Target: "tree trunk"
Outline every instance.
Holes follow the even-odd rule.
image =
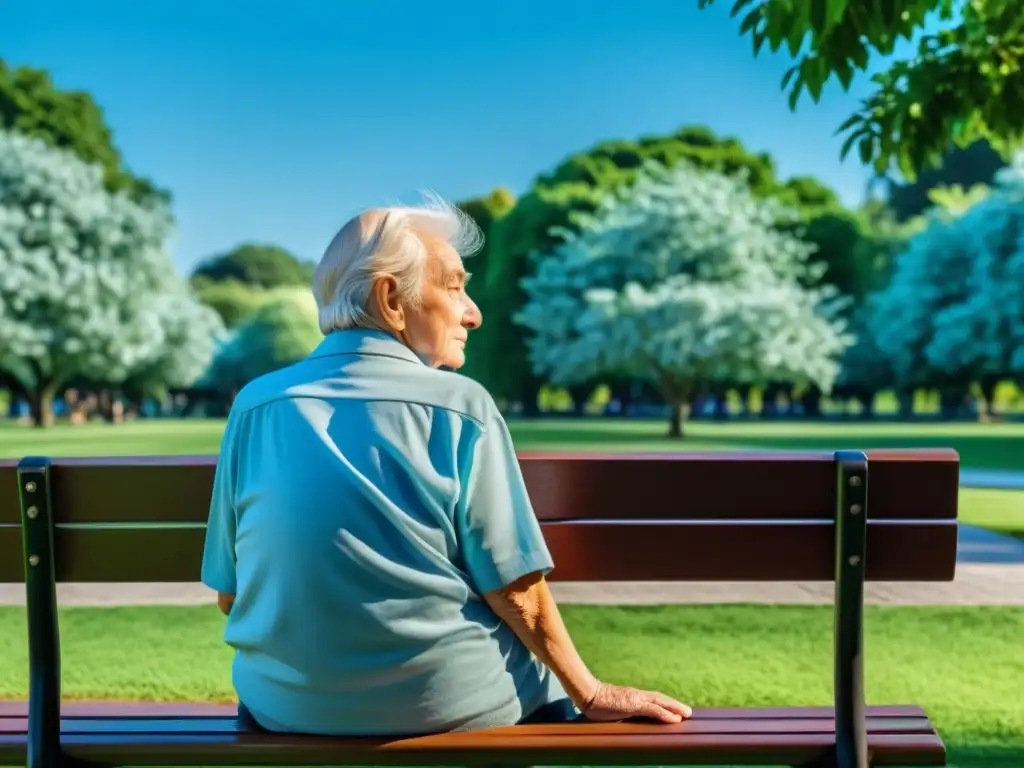
[[[913,390],[898,393],[899,413],[900,417],[906,420],[914,419],[915,391]]]
[[[532,378],[525,383],[522,389],[522,397],[521,404],[523,409],[522,414],[527,417],[536,417],[540,416],[539,398],[541,387],[541,380]]]
[[[680,439],[684,438],[683,425],[683,414],[684,402],[677,400],[670,401],[670,415],[669,438]]]
[[[621,417],[626,416],[632,400],[634,382],[628,380],[616,382],[610,386],[610,392],[611,398],[619,403],[619,410],[617,415]]]
[[[871,419],[875,416],[874,407],[876,393],[862,393],[857,396],[857,400],[860,402],[862,409],[862,418],[867,419]]]
[[[743,384],[738,387],[738,391],[740,404],[740,415],[743,417],[747,417],[751,414],[750,403],[750,397],[752,389],[752,386],[748,384]]]
[[[109,389],[105,388],[98,393],[98,410],[102,419],[109,423],[114,423],[113,402],[113,397],[112,393]]]
[[[54,424],[53,401],[56,388],[53,384],[46,384],[32,390],[28,397],[33,425],[38,428],[50,427]]]
[[[978,408],[978,418],[982,421],[987,421],[992,420],[995,415],[994,409],[995,391],[999,381],[994,377],[982,376],[979,386],[984,402],[983,408]]]
[[[811,385],[801,397],[805,417],[818,419],[822,416],[822,411],[821,404],[823,397],[823,392],[817,385]]]
[[[593,387],[590,383],[573,385],[567,388],[573,402],[573,412],[575,416],[581,417],[585,415],[585,407],[593,391]]]

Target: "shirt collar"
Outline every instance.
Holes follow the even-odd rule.
[[[344,329],[330,332],[310,354],[309,358],[320,358],[339,355],[369,355],[389,357],[423,365],[422,360],[402,342],[393,336],[383,331],[363,329]]]

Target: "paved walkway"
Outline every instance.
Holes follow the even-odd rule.
[[[870,604],[907,605],[1024,605],[1024,542],[970,526],[961,526],[956,580],[946,583],[868,583],[865,600]],[[559,602],[581,604],[688,604],[711,603],[819,604],[833,602],[833,584],[819,582],[766,584],[721,582],[699,583],[622,583],[555,583],[552,588]],[[59,603],[65,606],[173,605],[207,604],[213,602],[213,593],[202,584],[63,584],[59,586]],[[24,592],[21,584],[0,584],[0,605],[24,605]]]

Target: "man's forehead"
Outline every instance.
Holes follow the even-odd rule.
[[[431,242],[426,243],[430,256],[429,260],[433,269],[447,276],[465,276],[466,272],[460,255],[449,243],[439,238],[433,238]]]

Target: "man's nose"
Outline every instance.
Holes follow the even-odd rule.
[[[472,299],[466,297],[468,304],[464,313],[462,325],[469,330],[474,330],[478,328],[482,325],[482,314],[479,308]]]

